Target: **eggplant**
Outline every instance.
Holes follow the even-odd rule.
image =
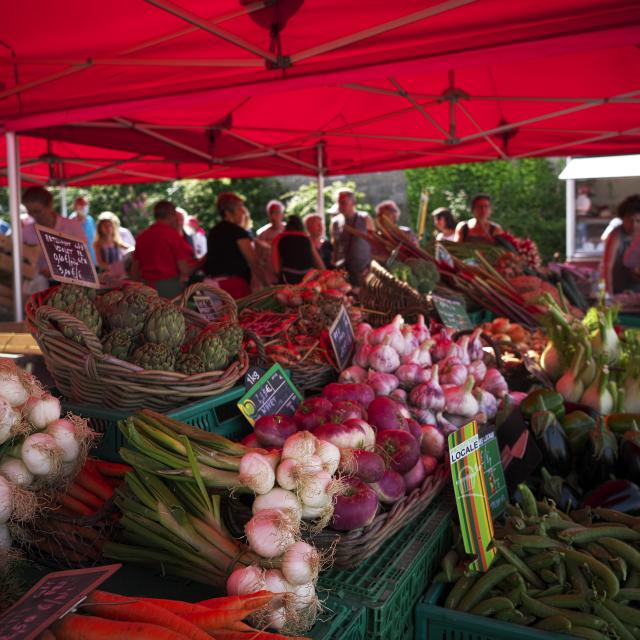
[[[576,410],[564,416],[561,420],[561,424],[569,441],[571,450],[574,456],[579,454],[586,444],[588,437],[588,433],[595,425],[595,419],[586,413],[580,410]]]
[[[607,426],[616,435],[621,436],[629,431],[640,431],[640,415],[634,414],[617,413],[615,414],[610,414],[607,418]]]
[[[619,446],[618,457],[616,467],[616,473],[617,477],[628,480],[636,484],[640,484],[640,431],[627,431],[623,436]]]
[[[555,415],[550,411],[536,411],[531,417],[531,430],[542,453],[544,462],[551,473],[565,477],[570,473],[572,466],[572,457],[568,440],[562,427]]]
[[[627,480],[616,479],[618,480],[609,480],[605,482],[585,497],[583,502],[584,506],[592,507],[601,507],[627,513],[634,515],[640,513],[640,487],[634,483]]]
[[[542,483],[540,489],[542,496],[553,500],[561,511],[566,512],[577,508],[580,502],[577,494],[574,490],[562,477],[551,475],[545,467],[541,467],[541,471]]]
[[[600,416],[596,422],[596,426],[588,434],[588,438],[583,451],[578,460],[577,469],[582,487],[586,489],[591,489],[609,480],[614,473],[618,454],[616,437],[608,428],[604,419]]]
[[[539,389],[529,394],[520,404],[520,409],[523,416],[527,419],[532,419],[534,413],[541,411],[551,411],[556,417],[560,418],[565,414],[564,400],[563,396],[558,392],[548,389]]]

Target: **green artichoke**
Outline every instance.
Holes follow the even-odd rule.
[[[131,361],[134,364],[148,370],[165,371],[169,371],[173,370],[175,359],[175,354],[170,348],[163,344],[151,343],[146,343],[134,351]]]
[[[133,291],[140,293],[144,295],[157,301],[160,299],[157,291],[153,288],[149,286],[138,283],[126,285],[124,289],[124,293],[127,294]]]
[[[125,295],[124,291],[120,289],[112,289],[97,297],[96,305],[101,315],[107,315],[110,308],[115,308],[124,299]]]
[[[133,338],[130,332],[125,329],[116,329],[107,334],[102,340],[102,346],[104,352],[122,360],[127,360],[129,354],[134,344]]]
[[[180,308],[173,304],[167,303],[160,303],[155,306],[148,317],[144,327],[144,336],[146,341],[161,344],[166,344],[169,348],[174,349],[178,348],[182,343],[185,337],[186,327],[186,323]]]
[[[203,331],[191,346],[190,353],[200,356],[204,364],[206,371],[221,370],[225,368],[230,358],[230,355],[225,348],[222,341],[217,333],[211,329]]]
[[[225,349],[230,357],[238,354],[242,345],[243,335],[243,331],[240,325],[236,323],[228,323],[219,331],[218,335]]]
[[[102,319],[94,303],[89,298],[83,297],[79,297],[69,308],[64,310],[68,313],[84,323],[90,331],[97,335],[100,334],[102,327]],[[63,333],[67,338],[75,340],[77,342],[83,342],[80,334],[73,328],[66,325],[63,329]]]
[[[47,300],[47,304],[57,309],[64,311],[68,311],[80,299],[84,298],[95,301],[96,295],[95,289],[69,284],[61,284]]]
[[[205,372],[206,371],[204,363],[201,357],[192,353],[185,354],[181,354],[177,357],[175,365],[175,371],[188,375],[192,375]]]
[[[157,299],[152,298],[145,293],[137,290],[137,287],[133,287],[125,291],[124,297],[116,303],[116,296],[105,312],[105,321],[107,326],[110,330],[119,329],[128,329],[131,333],[135,335],[141,332],[147,319],[154,307]]]

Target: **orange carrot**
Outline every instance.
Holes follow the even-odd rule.
[[[176,600],[156,598],[136,598],[138,601],[159,606],[183,618],[189,615],[199,613],[201,614],[210,612],[210,609],[199,604],[194,604]]]
[[[215,633],[215,640],[311,640],[305,637],[284,636],[280,634],[253,629],[249,632],[245,632],[221,630],[217,630]]]
[[[106,501],[113,495],[114,489],[99,473],[97,470],[93,470],[92,466],[88,463],[92,461],[87,460],[86,464],[76,477],[75,482],[79,484],[86,489]]]
[[[94,514],[94,510],[89,507],[72,496],[59,492],[58,491],[57,496],[58,501],[62,504],[62,506],[72,511],[75,516],[90,516]]]
[[[95,459],[91,459],[91,467],[99,471],[101,475],[113,478],[124,478],[125,474],[133,470],[131,466],[121,463],[111,462]]]
[[[57,640],[114,640],[120,638],[130,640],[185,640],[186,636],[154,624],[115,621],[93,616],[72,614],[66,616],[52,627]]]
[[[67,487],[65,491],[66,494],[78,500],[88,506],[96,510],[101,508],[104,504],[104,501],[93,493],[87,490],[81,485],[75,482]]]
[[[212,609],[250,609],[257,610],[270,604],[279,596],[268,591],[262,591],[251,594],[236,596],[230,596],[214,598],[199,602],[198,604]]]
[[[137,599],[118,595],[102,591],[95,591],[87,597],[82,606],[87,607],[90,613],[112,620],[156,624],[173,631],[193,640],[212,640],[209,636],[194,624],[182,618],[155,605],[137,601]]]

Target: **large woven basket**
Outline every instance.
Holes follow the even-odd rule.
[[[110,407],[132,412],[147,407],[161,412],[197,399],[218,394],[232,388],[248,369],[248,358],[243,349],[224,371],[212,371],[189,376],[175,372],[145,370],[133,364],[104,353],[99,338],[87,328],[85,324],[67,313],[46,304],[51,289],[32,296],[26,307],[27,323],[43,354],[46,365],[61,393],[67,398],[80,403]],[[209,285],[199,283],[190,287],[179,297],[174,300],[182,309],[187,325],[187,334],[195,335],[210,323],[201,315],[187,307],[190,297],[198,292],[211,294],[221,299],[220,320],[236,320],[237,312],[233,299],[225,292]],[[65,337],[63,327],[72,327],[81,338],[81,343]]]
[[[321,550],[331,551],[333,555],[333,566],[340,569],[348,569],[356,567],[375,554],[386,541],[426,509],[432,501],[441,491],[450,478],[450,472],[447,465],[441,465],[434,475],[427,477],[421,487],[414,490],[387,510],[381,510],[376,516],[371,524],[363,528],[341,533],[330,529],[324,529],[317,534],[307,529],[302,536]],[[238,537],[243,536],[244,526],[251,517],[251,507],[240,499],[232,497],[225,501],[225,519],[232,534]]]

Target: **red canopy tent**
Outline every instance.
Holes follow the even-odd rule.
[[[640,133],[640,4],[635,0],[540,0],[535,3],[494,0],[371,0],[366,3],[345,3],[341,0],[219,0],[212,6],[199,0],[180,0],[180,7],[167,0],[118,0],[104,5],[68,0],[63,13],[53,5],[26,0],[6,8],[0,31],[0,62],[0,124],[12,149],[16,132],[22,140],[23,178],[74,184],[180,178],[297,174],[321,175],[395,169],[432,164],[559,154],[587,155],[637,152]],[[11,166],[0,167],[0,174],[11,174]]]

